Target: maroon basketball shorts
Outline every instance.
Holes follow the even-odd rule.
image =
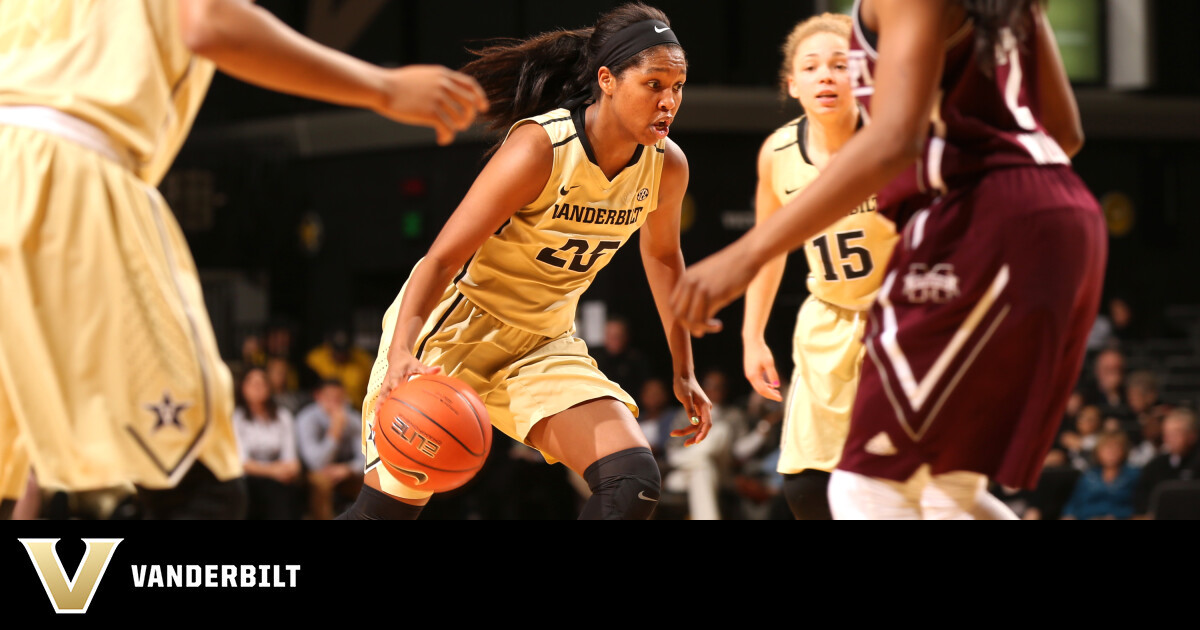
[[[1081,369],[1086,338],[1098,311],[1107,254],[1107,231],[1097,202],[1069,167],[1022,167],[994,171],[967,186],[956,188],[908,221],[870,315],[865,342],[867,351],[849,434],[840,469],[901,482],[927,462],[933,475],[959,470],[980,473],[1010,487],[1032,487],[1059,426],[1066,402]]]

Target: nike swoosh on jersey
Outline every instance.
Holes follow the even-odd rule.
[[[639,499],[647,501],[656,502],[659,500],[654,498],[653,498],[646,496],[645,497],[644,491],[640,491],[638,497]]]
[[[573,186],[569,189],[564,185],[560,190],[560,195],[564,196],[568,194],[569,190],[573,190],[580,187],[581,186]]]
[[[656,26],[654,26],[655,31],[660,34],[668,30],[671,30],[670,27],[660,29]]]
[[[798,189],[785,189],[785,195],[790,195],[800,190],[800,188],[796,188]]]

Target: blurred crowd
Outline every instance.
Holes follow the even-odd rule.
[[[1128,305],[1116,299],[1096,321],[1085,362],[1036,490],[990,488],[1023,519],[1133,519],[1167,517],[1200,518],[1196,484],[1200,484],[1200,427],[1192,400],[1175,396],[1165,401],[1159,384],[1163,371],[1142,357],[1136,369],[1129,369],[1128,350],[1140,341],[1130,331]],[[240,356],[228,361],[236,379],[235,426],[246,471],[249,495],[248,518],[269,520],[330,519],[351,504],[362,484],[361,407],[376,351],[356,346],[350,330],[329,331],[321,344],[299,353],[293,346],[293,327],[275,325],[244,336]],[[604,344],[592,350],[599,367],[637,399],[640,409],[638,421],[661,468],[663,489],[655,520],[791,520],[782,492],[782,476],[776,472],[783,415],[782,404],[764,399],[739,380],[741,375],[717,368],[701,369],[702,385],[713,403],[713,427],[705,441],[689,448],[669,434],[690,424],[674,395],[672,376],[654,373],[655,362],[632,344],[629,321],[615,317],[606,324]],[[548,466],[536,451],[495,432],[492,451],[480,473],[462,489],[433,497],[422,519],[574,519],[590,494],[585,482],[563,466]],[[137,518],[129,494],[118,491],[73,496],[45,495],[39,516],[47,518]],[[1171,490],[1189,482],[1192,494],[1182,493],[1184,505],[1167,505]]]
[[[1095,323],[1081,376],[1069,400],[1055,444],[1046,457],[1043,472],[1036,489],[1028,491],[993,486],[992,491],[1024,519],[1097,519],[1200,518],[1200,425],[1195,407],[1200,391],[1187,392],[1164,400],[1161,379],[1170,372],[1160,361],[1140,356],[1138,369],[1129,370],[1130,357],[1145,342],[1130,325],[1133,315],[1127,302],[1114,298]],[[1179,350],[1187,363],[1200,364],[1185,339],[1179,339]]]

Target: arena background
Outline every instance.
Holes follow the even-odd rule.
[[[287,322],[295,331],[294,354],[317,346],[328,329],[351,326],[361,347],[375,351],[381,315],[479,171],[484,152],[496,138],[473,128],[448,148],[436,147],[432,132],[395,125],[377,116],[267,92],[218,74],[188,143],[162,186],[187,235],[204,280],[206,298],[224,355],[236,360],[242,338],[274,322]],[[1112,238],[1105,294],[1124,297],[1132,306],[1144,335],[1177,352],[1197,353],[1192,329],[1200,314],[1200,284],[1192,275],[1200,266],[1200,218],[1190,191],[1200,178],[1200,43],[1193,31],[1200,18],[1200,4],[1189,0],[1052,0],[1052,17],[1075,83],[1088,142],[1074,165],[1107,210]],[[683,104],[671,136],[689,156],[691,179],[682,239],[685,258],[692,263],[726,245],[752,225],[756,151],[769,131],[799,114],[797,105],[781,103],[775,86],[782,42],[792,25],[819,10],[849,6],[844,0],[800,0],[793,2],[664,0],[654,3],[668,14],[689,56],[690,72]],[[458,68],[470,58],[466,49],[494,37],[521,37],[555,28],[585,27],[614,2],[490,1],[463,5],[429,0],[263,0],[259,3],[304,33],[370,61],[388,65],[436,63]],[[604,314],[625,316],[632,322],[632,341],[660,373],[669,374],[668,354],[636,248],[621,251],[585,296],[583,334],[590,343],[599,343]],[[696,369],[725,369],[735,396],[749,392],[741,373],[741,301],[721,312],[728,332],[695,341]],[[790,262],[767,334],[785,375],[790,369],[790,336],[795,311],[806,296],[804,258],[796,253]],[[1200,380],[1181,380],[1178,398],[1190,400]]]

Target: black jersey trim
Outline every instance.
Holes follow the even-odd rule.
[[[806,145],[808,125],[807,117],[802,117],[797,124],[797,142],[801,156],[805,163],[815,167],[815,165],[807,152]]]
[[[665,154],[666,152],[665,148],[659,148],[656,144],[654,147],[656,152],[661,154]]]
[[[548,120],[539,124],[544,127],[554,123],[566,121],[571,120],[570,116],[565,117]]]
[[[552,147],[555,148],[562,146],[570,142],[580,136],[578,134],[574,134],[561,141],[553,144]]]
[[[572,112],[572,119],[576,129],[577,135],[588,159],[595,165],[599,167],[594,151],[587,136],[585,128],[586,120],[586,105],[582,105]],[[643,154],[645,147],[639,144],[635,150],[629,162],[623,167],[622,171],[637,164],[640,160]]]
[[[801,123],[803,122],[805,117],[802,116],[794,123],[788,126],[797,127],[797,140],[782,146],[775,148],[774,151],[777,152],[783,151],[797,145],[802,137],[800,130]]]
[[[453,286],[457,296],[451,305],[443,314],[437,323],[422,340],[417,350],[413,356],[420,361],[428,341],[436,332],[440,331],[449,316],[455,309],[465,296],[458,289],[457,285],[465,276],[474,257],[474,254],[464,265],[461,271],[453,280],[451,286]]]
[[[815,167],[815,165],[808,154],[806,146],[808,123],[806,115],[796,123],[797,128],[797,142],[793,144],[798,144],[802,158],[806,163]],[[856,128],[856,132],[862,129],[864,125],[864,120],[860,112],[857,119]],[[776,150],[777,151],[785,149],[793,145],[791,144]]]
[[[426,346],[430,338],[442,328],[452,312],[453,312],[465,297],[455,286],[455,290],[457,296],[449,307],[443,314],[437,323],[422,340],[414,356],[419,361],[421,360]]]

